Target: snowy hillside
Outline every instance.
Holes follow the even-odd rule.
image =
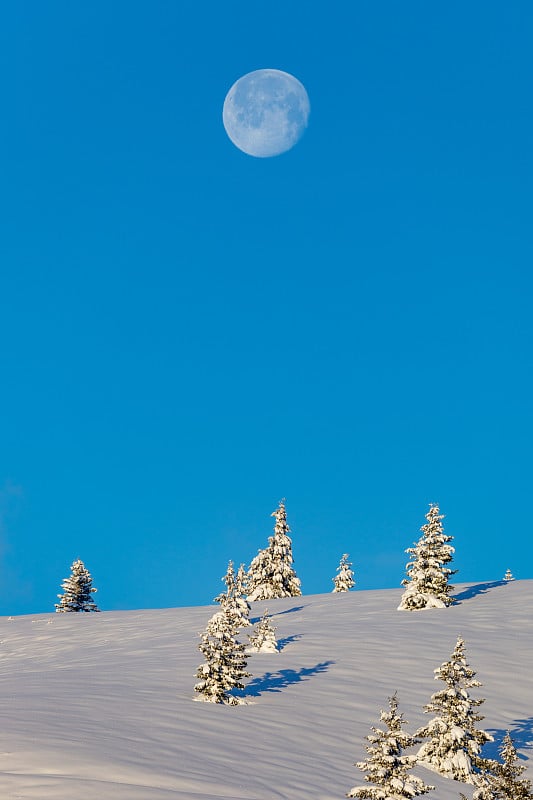
[[[90,800],[213,800],[220,797],[235,800],[336,800],[364,778],[353,762],[364,757],[364,740],[390,695],[398,691],[399,706],[413,730],[427,720],[421,708],[438,687],[432,671],[450,656],[459,633],[465,638],[468,660],[484,687],[471,695],[485,697],[483,726],[497,739],[483,753],[496,755],[495,747],[509,727],[523,759],[530,759],[526,776],[533,779],[533,581],[457,586],[458,604],[446,609],[397,612],[401,589],[308,596],[253,604],[252,618],[258,618],[267,604],[284,647],[279,654],[258,654],[249,658],[248,706],[228,707],[192,701],[196,669],[201,660],[197,637],[215,607],[86,614],[51,614],[0,619],[0,671],[2,690],[2,724],[0,728],[0,795],[1,799],[65,800],[80,796]],[[415,772],[438,788],[425,797],[445,800],[471,794],[471,787],[446,780],[420,767]]]

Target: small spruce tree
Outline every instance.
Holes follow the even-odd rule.
[[[515,579],[510,569],[508,568],[504,576],[503,580],[508,581],[514,581]]]
[[[442,522],[444,516],[440,514],[438,505],[431,504],[429,512],[426,516],[427,522],[421,529],[423,535],[413,547],[405,551],[412,557],[406,568],[407,576],[401,583],[407,588],[402,597],[398,610],[417,610],[434,607],[442,608],[451,605],[454,601],[450,594],[454,587],[448,584],[449,576],[457,572],[446,566],[452,559],[454,549],[449,543],[453,537],[444,534]]]
[[[220,603],[222,605],[224,604],[228,596],[232,596],[234,594],[235,584],[235,575],[233,561],[230,559],[226,573],[221,580],[226,585],[226,591],[221,593],[214,598],[214,602]]]
[[[200,634],[201,640],[198,646],[206,661],[198,667],[196,677],[200,680],[193,689],[200,695],[196,699],[206,702],[233,705],[245,704],[245,699],[230,694],[231,690],[244,688],[243,679],[250,676],[246,669],[247,663],[244,643],[237,642],[236,635],[235,623],[224,606],[221,611],[214,614],[208,622],[204,633]]]
[[[268,547],[260,551],[250,564],[247,577],[249,601],[264,600],[301,595],[300,581],[297,577],[292,565],[293,561],[292,552],[292,541],[288,535],[290,531],[286,517],[285,501],[283,499],[271,516],[275,517],[274,535],[270,537]]]
[[[362,798],[366,800],[401,800],[425,794],[435,787],[427,785],[419,778],[408,773],[416,763],[416,756],[402,754],[403,750],[416,744],[417,740],[403,729],[404,722],[402,714],[398,713],[398,704],[396,694],[389,699],[390,711],[380,711],[380,718],[385,728],[372,727],[373,733],[366,737],[370,744],[366,746],[368,758],[355,764],[359,769],[366,773],[365,780],[370,785],[351,788],[346,796],[350,798]]]
[[[268,614],[268,610],[266,608],[264,613],[253,633],[249,635],[250,646],[248,647],[246,652],[251,653],[275,653],[279,652],[278,645],[276,638],[276,629],[272,624],[271,619]]]
[[[491,760],[487,762],[488,766],[479,783],[479,788],[473,793],[473,800],[533,800],[531,780],[520,777],[526,768],[519,763],[517,751],[509,731],[508,730],[499,749],[501,762]]]
[[[62,582],[63,594],[57,594],[60,602],[55,605],[56,613],[75,612],[98,612],[99,610],[90,596],[98,590],[92,586],[92,577],[82,561],[78,558],[71,566],[71,575]]]
[[[494,738],[485,731],[476,728],[476,723],[484,718],[475,710],[483,703],[485,699],[474,699],[468,694],[468,689],[482,685],[475,677],[475,671],[468,666],[465,655],[465,641],[459,637],[450,659],[435,670],[435,679],[443,681],[445,688],[433,694],[429,702],[424,708],[424,712],[436,714],[429,722],[416,731],[416,736],[427,740],[417,752],[418,761],[427,767],[447,777],[475,785],[476,778],[485,763],[480,754],[481,747]]]
[[[214,602],[219,603],[232,620],[236,628],[245,627],[251,624],[248,618],[250,607],[245,597],[243,597],[243,581],[242,576],[245,568],[242,564],[236,576],[235,573],[233,563],[230,559],[226,573],[222,580],[226,586],[226,591],[221,593],[214,598]]]
[[[251,625],[249,618],[251,607],[246,597],[247,593],[247,575],[245,565],[241,564],[237,572],[235,580],[235,589],[234,593],[236,606],[239,611],[241,620],[241,627],[247,626]]]
[[[334,586],[333,593],[347,592],[355,586],[354,573],[351,568],[352,564],[348,560],[348,554],[343,554],[338,567],[337,568],[337,574],[333,577]]]

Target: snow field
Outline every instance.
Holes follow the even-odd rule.
[[[249,656],[246,696],[250,705],[231,707],[193,701],[196,669],[202,660],[198,636],[217,607],[78,614],[50,614],[0,619],[0,676],[2,687],[3,724],[0,730],[0,797],[12,799],[66,800],[78,795],[95,800],[217,800],[221,798],[255,800],[336,800],[364,779],[353,763],[365,758],[364,740],[395,690],[410,733],[429,720],[421,708],[442,684],[434,680],[433,670],[450,657],[459,634],[465,638],[467,659],[483,686],[471,696],[487,698],[479,710],[486,717],[480,725],[497,739],[482,752],[493,756],[508,727],[522,756],[530,759],[533,751],[533,580],[455,587],[461,602],[449,608],[397,612],[402,589],[303,596],[253,603],[250,617],[256,621],[268,606],[282,652]],[[438,788],[426,796],[441,800],[459,798],[460,790],[471,798],[472,786],[454,783],[418,766],[413,772]],[[523,775],[533,777],[531,767]]]

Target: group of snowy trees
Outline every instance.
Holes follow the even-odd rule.
[[[301,585],[293,566],[292,544],[284,499],[272,515],[275,519],[274,532],[268,540],[268,546],[258,552],[247,570],[241,565],[236,575],[231,560],[223,580],[227,590],[214,598],[222,609],[211,617],[201,637],[200,649],[205,659],[196,672],[199,682],[194,687],[202,700],[236,705],[242,700],[231,693],[231,689],[243,689],[242,679],[247,676],[245,655],[253,652],[276,651],[275,636],[268,616],[263,618],[248,647],[238,637],[240,629],[249,626],[250,602],[301,595]],[[431,505],[420,541],[407,551],[412,558],[407,567],[406,589],[399,608],[403,610],[415,610],[431,607],[444,607],[452,603],[448,578],[454,572],[447,566],[455,549],[448,544],[452,537],[444,534],[438,505]],[[347,554],[343,554],[333,580],[335,593],[346,592],[355,586],[354,575]]]
[[[230,602],[236,605],[231,613],[243,615],[243,604],[252,601],[301,595],[301,584],[293,566],[292,546],[284,499],[272,515],[275,519],[274,533],[268,540],[268,546],[260,550],[251,563],[247,572],[242,564],[236,576],[232,565],[226,576],[227,590],[224,601],[221,595],[214,599],[222,604]],[[447,543],[452,539],[443,532],[438,506],[433,505],[427,515],[428,523],[422,527],[423,535],[419,542],[407,551],[413,558],[407,566],[408,578],[402,582],[406,587],[399,609],[412,610],[429,607],[445,607],[453,601],[449,594],[452,588],[448,583],[448,577],[454,572],[445,566],[451,560],[454,549]],[[90,596],[97,591],[92,585],[92,577],[79,558],[71,565],[71,574],[62,584],[63,594],[58,595],[60,601],[56,606],[56,612],[90,612],[99,610]],[[347,552],[341,557],[337,572],[333,579],[333,593],[347,592],[355,586],[354,573]],[[513,578],[508,570],[507,580]]]
[[[451,595],[453,588],[448,579],[457,572],[449,567],[455,548],[450,544],[452,537],[444,533],[442,522],[444,518],[437,504],[431,504],[420,539],[406,551],[411,558],[406,566],[406,578],[401,582],[405,589],[398,610],[416,611],[428,608],[446,608],[455,601]],[[237,575],[228,576],[228,580],[235,580],[237,585],[236,597],[247,597],[246,602],[301,595],[301,583],[293,567],[292,546],[284,499],[272,515],[275,519],[274,534],[268,540],[268,546],[257,553],[247,571],[242,564]],[[90,595],[97,591],[92,585],[92,577],[79,558],[71,565],[71,575],[62,584],[63,594],[58,595],[60,602],[55,606],[57,612],[90,612],[99,610]],[[354,574],[347,552],[341,558],[335,575],[332,579],[334,586],[332,593],[349,592],[355,585]],[[509,581],[515,580],[508,568],[502,580]]]
[[[292,550],[292,542],[289,536],[290,530],[287,520],[285,500],[281,500],[278,507],[271,516],[275,517],[274,535],[268,538],[269,545],[264,549],[260,550],[251,563],[246,576],[247,598],[252,601],[301,595],[301,583],[294,570]],[[354,575],[351,564],[348,560],[348,554],[343,554],[333,580],[334,586],[333,592],[346,592],[355,586]]]
[[[243,613],[244,605],[251,601],[301,595],[301,584],[293,567],[292,542],[289,536],[290,530],[287,520],[285,503],[283,499],[272,515],[275,519],[274,535],[268,538],[268,546],[257,553],[247,572],[242,563],[237,574],[233,573],[233,564],[225,577],[227,588],[224,601],[221,595],[214,599],[222,604],[232,598],[239,608],[234,609],[234,613]],[[59,601],[55,606],[57,612],[90,612],[99,611],[91,596],[98,590],[92,586],[92,577],[81,560],[77,559],[72,563],[70,576],[62,582],[63,594],[58,595]],[[333,580],[334,586],[333,592],[346,592],[355,586],[354,575],[347,554],[343,554]]]
[[[261,600],[301,595],[300,582],[293,569],[292,546],[286,515],[285,504],[282,500],[273,515],[275,519],[274,535],[269,537],[267,549],[261,550],[251,563],[248,572],[241,563],[236,575],[231,560],[223,580],[227,590],[213,599],[222,607],[210,619],[201,637],[199,648],[205,660],[198,668],[196,676],[199,680],[194,689],[199,695],[197,699],[207,702],[237,705],[246,701],[231,691],[245,688],[242,679],[249,676],[246,656],[255,653],[278,652],[275,630],[266,610],[253,633],[248,635],[248,646],[238,638],[240,630],[251,625],[249,618],[250,602]]]
[[[199,695],[198,699],[207,702],[239,705],[246,701],[237,695],[231,694],[232,690],[244,688],[243,679],[251,676],[247,671],[247,656],[255,653],[278,652],[275,630],[266,610],[253,632],[248,635],[249,642],[248,646],[238,638],[241,629],[251,626],[249,618],[250,605],[245,595],[245,572],[242,564],[236,576],[231,560],[223,580],[227,590],[213,599],[222,606],[209,620],[205,630],[200,636],[201,640],[199,646],[205,660],[198,668],[196,675],[199,681],[194,688]]]
[[[494,740],[490,734],[476,726],[484,717],[476,710],[485,700],[472,698],[467,690],[481,686],[466,660],[464,639],[459,637],[450,659],[435,670],[435,679],[443,681],[445,687],[433,694],[423,711],[433,715],[427,724],[422,726],[412,735],[404,730],[404,718],[398,711],[398,702],[396,694],[389,699],[389,711],[381,711],[382,728],[373,727],[366,748],[369,757],[355,765],[365,773],[366,785],[353,787],[346,797],[373,800],[401,800],[425,794],[435,788],[409,773],[417,763],[446,777],[476,786],[472,800],[526,800],[532,798],[530,781],[520,777],[525,768],[517,763],[518,757],[511,736],[508,732],[499,751],[503,762],[481,757],[481,746]],[[420,745],[418,752],[406,754],[402,751]]]
[[[449,567],[455,551],[451,543],[452,537],[444,532],[442,521],[444,517],[437,504],[430,504],[420,539],[405,552],[411,557],[406,566],[406,578],[401,582],[405,589],[398,610],[414,611],[429,608],[444,608],[453,604],[454,600],[451,594],[454,588],[448,581],[457,572]],[[301,583],[294,570],[291,543],[284,499],[272,515],[276,519],[273,536],[269,537],[268,546],[257,553],[246,573],[241,565],[248,601],[301,595]],[[354,574],[347,552],[341,557],[337,572],[333,579],[333,593],[348,592],[355,586]],[[509,568],[504,576],[505,581],[515,580]]]
[[[481,747],[494,738],[476,726],[483,718],[476,710],[485,700],[472,698],[468,691],[481,685],[466,660],[464,639],[459,637],[449,660],[435,670],[435,678],[444,682],[444,688],[434,693],[423,710],[433,717],[413,734],[406,732],[396,693],[389,700],[389,711],[380,711],[381,727],[374,727],[368,737],[367,758],[355,764],[365,773],[365,784],[351,789],[346,797],[373,800],[401,800],[425,794],[434,788],[409,772],[418,764],[449,778],[475,785],[473,800],[528,800],[533,797],[530,781],[521,777],[524,767],[518,763],[517,751],[508,731],[500,749],[501,762],[481,757]],[[250,601],[301,596],[301,585],[293,567],[292,544],[283,499],[272,515],[275,519],[274,533],[252,561],[247,571],[242,563],[236,573],[231,560],[223,579],[226,589],[213,599],[221,608],[209,619],[198,646],[205,660],[197,668],[196,699],[206,702],[239,705],[246,701],[237,691],[245,688],[243,681],[251,675],[247,670],[249,656],[258,653],[274,653],[279,651],[275,630],[267,609],[248,638],[248,645],[242,639],[242,630],[250,627]],[[456,572],[449,567],[454,551],[450,543],[452,537],[445,534],[438,505],[431,504],[419,541],[406,551],[410,557],[403,582],[405,589],[398,610],[416,611],[427,608],[445,608],[454,603],[448,578]],[[92,598],[95,591],[90,573],[79,558],[71,565],[71,575],[63,581],[56,609],[58,613],[99,611]],[[354,575],[347,554],[343,554],[333,581],[333,593],[347,592],[355,586]],[[515,580],[508,569],[503,580]],[[403,753],[419,745],[417,753]]]

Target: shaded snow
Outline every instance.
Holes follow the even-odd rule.
[[[364,779],[353,763],[365,758],[364,739],[395,690],[410,732],[430,719],[421,710],[438,686],[432,671],[449,658],[459,634],[465,638],[467,658],[483,685],[471,695],[484,698],[482,726],[496,737],[482,752],[493,756],[508,727],[523,758],[533,754],[533,580],[456,587],[462,602],[452,607],[405,614],[397,611],[401,589],[306,596],[267,601],[269,612],[277,629],[281,653],[250,655],[247,706],[229,707],[193,702],[196,669],[203,659],[196,645],[214,607],[91,614],[51,614],[0,619],[0,672],[2,687],[2,724],[0,728],[0,797],[65,800],[81,795],[89,800],[245,800],[335,800]],[[438,788],[427,796],[438,800],[457,799],[461,790],[470,798],[473,787],[449,781],[419,766],[414,772]],[[257,621],[266,604],[254,603],[250,616]],[[533,778],[531,766],[524,775]]]

